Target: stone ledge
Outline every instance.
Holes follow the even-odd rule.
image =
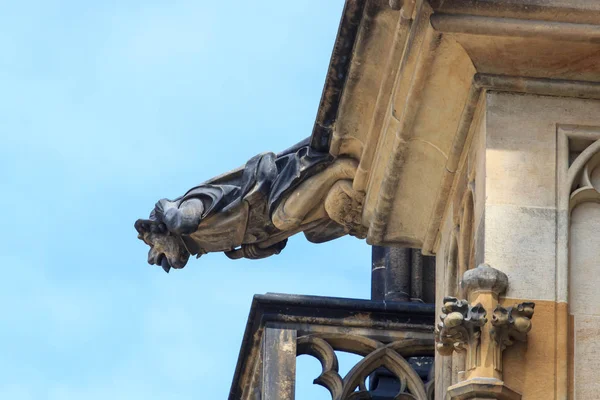
[[[521,395],[505,385],[503,381],[493,378],[473,378],[449,387],[446,396],[446,400],[476,400],[480,399],[521,400]]]

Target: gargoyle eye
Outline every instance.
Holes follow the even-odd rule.
[[[163,223],[151,223],[149,224],[148,224],[145,232],[146,232],[158,235],[168,235],[168,230],[165,224]]]

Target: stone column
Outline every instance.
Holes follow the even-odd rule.
[[[263,340],[263,363],[264,369],[262,373],[263,380],[262,385],[262,400],[277,400],[286,399],[293,400],[295,396],[296,362],[296,338],[297,332],[293,329],[283,329],[270,327],[266,327]]]

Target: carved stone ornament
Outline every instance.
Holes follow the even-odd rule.
[[[600,139],[589,146],[577,157],[569,168],[569,185],[571,186],[570,207],[571,211],[580,204],[588,202],[600,203],[600,184],[598,171],[598,166],[600,166]]]
[[[223,252],[232,259],[246,258],[257,259],[277,254],[285,247],[287,238],[302,231],[310,242],[319,243],[327,241],[349,234],[362,238],[366,237],[366,228],[361,224],[362,208],[364,195],[353,190],[352,183],[357,167],[357,162],[349,158],[333,158],[329,153],[317,151],[311,147],[308,139],[279,154],[265,153],[256,156],[249,160],[244,167],[214,178],[189,190],[183,195],[173,200],[163,199],[156,204],[148,219],[138,219],[135,224],[139,238],[150,246],[148,263],[159,265],[167,272],[172,268],[183,268],[191,255],[200,256],[209,252]]]
[[[482,291],[492,292],[496,297],[505,292],[508,286],[508,277],[502,272],[493,268],[487,264],[480,264],[477,268],[466,271],[463,276],[461,283],[461,285],[467,294],[471,294],[475,292]]]
[[[531,302],[526,302],[507,308],[497,305],[492,315],[491,323],[493,327],[490,332],[492,338],[497,345],[496,351],[494,355],[494,363],[497,367],[498,371],[502,372],[502,353],[507,347],[512,345],[515,340],[523,342],[527,341],[527,334],[531,329],[532,326],[531,319],[534,313],[535,304]]]
[[[499,296],[508,289],[508,277],[504,273],[493,268],[486,264],[482,264],[476,268],[465,272],[461,284],[470,301],[449,297],[445,298],[441,316],[442,322],[436,330],[437,351],[442,355],[449,356],[455,351],[467,351],[464,375],[467,378],[448,388],[448,399],[475,399],[479,398],[500,399],[520,399],[520,395],[506,386],[502,380],[502,353],[514,340],[525,341],[527,333],[531,330],[531,319],[533,315],[535,304],[531,302],[525,302],[506,309],[499,304]],[[485,317],[488,312],[492,315],[490,325]],[[493,361],[483,363],[482,359]]]
[[[455,351],[467,351],[467,361],[469,370],[477,365],[477,352],[479,340],[481,333],[481,327],[487,322],[486,311],[480,303],[472,307],[466,300],[460,300],[453,297],[445,297],[442,309],[441,321],[436,328],[435,337],[437,351],[442,355],[449,356]]]
[[[365,400],[372,399],[372,393],[368,389],[366,381],[378,368],[385,368],[399,380],[400,386],[394,399],[401,400],[433,400],[433,379],[425,384],[404,355],[418,354],[430,348],[430,343],[417,339],[402,340],[386,344],[364,337],[345,334],[316,334],[298,338],[297,347],[297,355],[307,354],[316,358],[320,361],[322,368],[321,374],[313,381],[329,390],[332,400]],[[335,351],[342,351],[364,356],[343,378],[339,373],[337,356]]]

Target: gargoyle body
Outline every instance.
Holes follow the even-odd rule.
[[[319,243],[334,239],[349,233],[360,237],[364,236],[364,229],[360,223],[360,213],[362,206],[362,196],[352,190],[352,180],[356,171],[356,161],[342,158],[334,159],[327,153],[315,151],[306,140],[281,153],[264,153],[251,158],[244,167],[212,179],[191,189],[182,196],[173,200],[161,199],[155,206],[148,219],[137,220],[135,226],[139,238],[150,246],[148,262],[162,266],[167,273],[171,268],[183,268],[191,255],[200,256],[209,252],[224,252],[229,258],[263,258],[280,252],[285,246],[288,237],[302,231],[310,242]]]

